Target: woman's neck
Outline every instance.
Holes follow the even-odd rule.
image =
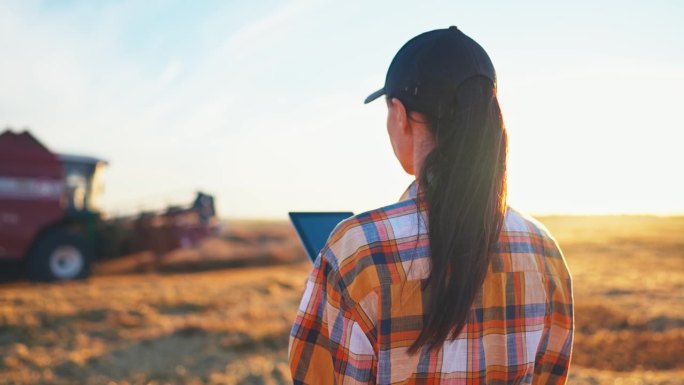
[[[423,166],[427,157],[433,149],[435,145],[433,136],[426,125],[422,125],[420,129],[414,131],[416,136],[414,140],[413,153],[413,174],[417,180],[420,180],[423,169]]]

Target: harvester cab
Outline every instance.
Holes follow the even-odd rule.
[[[98,212],[97,199],[102,191],[101,179],[102,169],[108,164],[104,160],[93,157],[87,156],[64,154],[57,155],[63,167],[64,177],[64,186],[65,208],[68,212],[74,213],[87,212]]]

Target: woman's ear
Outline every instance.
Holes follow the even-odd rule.
[[[392,99],[388,99],[388,107],[392,115],[391,119],[393,119],[394,123],[401,133],[405,135],[409,133],[411,128],[408,122],[408,117],[406,109],[403,103],[399,99],[395,98],[390,98]]]
[[[390,139],[395,155],[406,172],[413,175],[414,147],[414,132],[412,126],[409,122],[406,109],[401,101],[395,98],[387,98],[388,113],[387,118],[387,128]]]

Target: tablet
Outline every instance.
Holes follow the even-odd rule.
[[[345,219],[353,216],[353,212],[290,212],[289,216],[297,232],[307,254],[312,263],[321,251],[335,226]]]

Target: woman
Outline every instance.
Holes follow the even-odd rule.
[[[551,234],[538,222],[506,205],[506,170],[507,136],[496,96],[496,75],[488,55],[478,44],[454,27],[424,33],[408,41],[397,53],[388,70],[384,88],[369,96],[365,103],[384,95],[388,106],[387,127],[393,149],[404,170],[416,178],[397,203],[354,216],[336,226],[310,273],[290,339],[289,357],[294,384],[356,384],[565,383],[569,364],[573,332],[573,312],[571,278],[561,251]]]

